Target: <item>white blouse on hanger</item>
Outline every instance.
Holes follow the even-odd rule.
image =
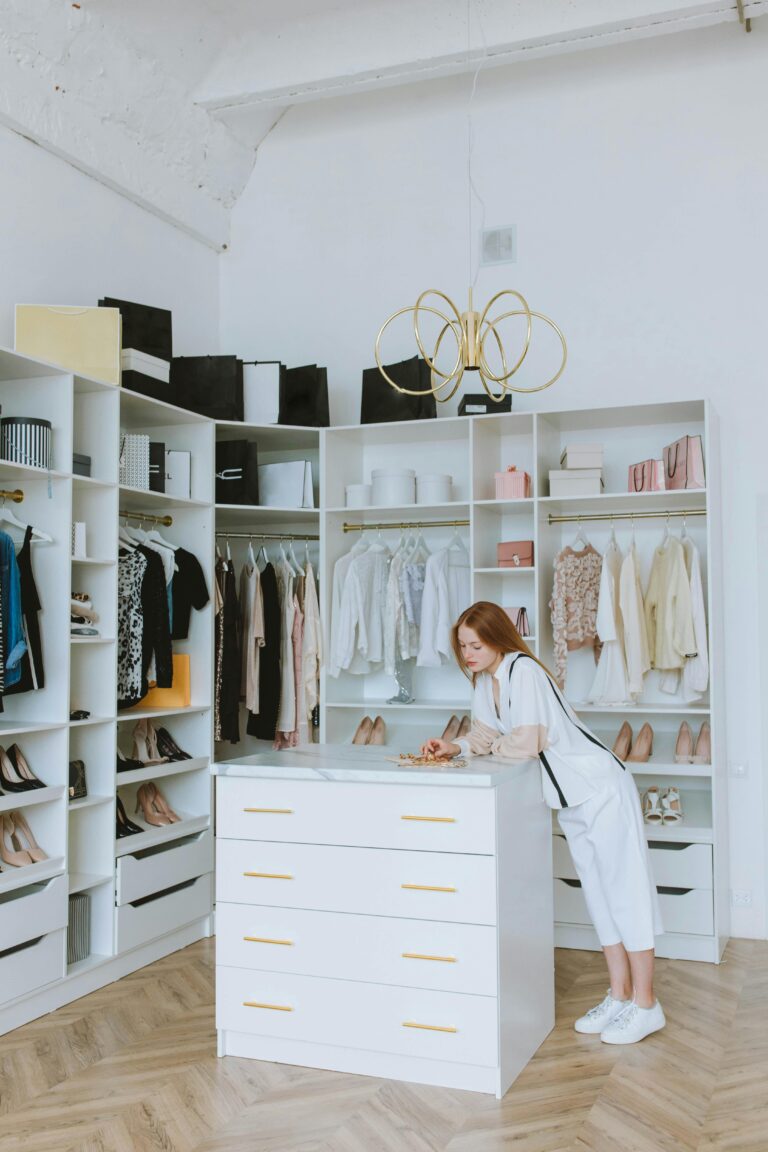
[[[689,536],[682,539],[687,574],[689,578],[693,626],[697,653],[686,660],[682,672],[682,678],[678,669],[669,672],[662,677],[660,686],[663,691],[676,694],[681,688],[681,699],[686,702],[696,702],[706,693],[709,682],[708,638],[700,558],[699,550]]]
[[[662,670],[681,669],[690,656],[696,655],[696,650],[689,578],[686,569],[684,552],[680,540],[670,536],[655,551],[645,602],[645,610],[652,667]]]
[[[384,615],[387,575],[391,554],[383,543],[374,543],[365,551],[353,557],[347,569],[336,619],[332,621],[334,632],[334,666],[328,671],[336,677],[341,670],[357,671],[352,661],[357,653],[370,665],[382,664],[384,656]]]
[[[302,657],[302,683],[305,715],[310,718],[319,701],[319,676],[322,659],[322,638],[317,587],[312,563],[307,562],[305,569],[304,602],[304,627]]]
[[[343,666],[341,662],[343,658],[342,650],[346,648],[346,632],[340,627],[342,597],[347,575],[353,560],[368,549],[368,541],[361,539],[355,543],[348,553],[339,558],[334,567],[332,583],[331,608],[331,632],[328,668],[329,674],[335,678],[339,676]],[[356,674],[366,674],[372,670],[370,662],[366,660],[355,650],[352,660],[344,670]]]
[[[471,592],[469,559],[466,553],[457,549],[445,548],[431,555],[427,562],[421,616],[419,651],[417,661],[418,666],[437,667],[452,660],[453,654],[450,639],[452,628],[459,616],[471,604]]]
[[[627,671],[628,691],[632,697],[640,697],[644,688],[644,677],[651,668],[644,603],[642,594],[639,563],[634,542],[628,551],[621,567],[619,586],[619,601],[624,631],[624,651]]]
[[[616,542],[612,541],[604,554],[601,575],[600,591],[596,621],[597,633],[603,645],[593,683],[587,698],[591,702],[601,704],[621,704],[630,702],[624,647],[624,628],[619,599],[620,587],[620,576],[624,558]]]

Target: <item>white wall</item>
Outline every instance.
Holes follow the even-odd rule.
[[[479,272],[478,300],[507,285],[521,288],[533,307],[553,315],[567,333],[571,353],[566,377],[552,390],[515,406],[549,408],[709,396],[720,413],[724,469],[728,741],[730,761],[749,763],[749,777],[731,781],[732,887],[753,891],[753,907],[734,913],[734,935],[766,936],[765,820],[758,648],[756,494],[768,491],[764,462],[768,408],[764,345],[766,226],[768,191],[765,109],[768,104],[768,20],[757,20],[749,37],[736,24],[489,72],[481,77],[475,104],[475,180],[487,203],[487,223],[518,225],[518,265]],[[260,148],[254,174],[235,210],[231,250],[221,257],[222,351],[328,365],[333,423],[357,421],[361,370],[372,363],[375,334],[385,317],[429,286],[440,286],[462,304],[467,284],[465,151],[467,78],[292,108]],[[388,347],[391,360],[412,353],[406,337]]]
[[[209,353],[217,351],[219,314],[217,254],[205,246],[18,135],[0,127],[0,303],[0,345],[13,347],[14,306],[17,302],[94,305],[104,294],[173,309],[174,347],[177,354]]]

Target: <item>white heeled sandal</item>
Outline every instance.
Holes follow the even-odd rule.
[[[660,807],[660,795],[658,787],[652,786],[643,794],[643,811],[644,821],[649,824],[660,825],[663,823],[663,813]]]
[[[663,814],[662,821],[664,825],[671,825],[682,823],[684,818],[679,790],[675,787],[671,787],[661,796],[661,801]]]

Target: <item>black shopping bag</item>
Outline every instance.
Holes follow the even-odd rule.
[[[257,443],[243,440],[219,441],[216,445],[216,472],[215,495],[217,504],[259,505]]]
[[[299,425],[315,427],[329,427],[329,410],[327,376],[327,369],[316,365],[307,365],[290,369],[281,364],[280,370],[278,423],[282,425]]]
[[[427,391],[422,395],[409,395],[398,392],[382,375],[376,366],[362,372],[361,424],[428,419],[436,418],[436,397]],[[399,386],[415,390],[426,390],[430,388],[430,370],[423,358],[417,357],[384,367],[387,373]]]
[[[134,349],[170,362],[172,355],[172,312],[168,310],[113,298],[106,297],[98,301],[99,307],[119,308],[122,322],[122,349]]]
[[[236,356],[205,356],[200,357],[174,357],[171,362],[171,382],[176,388],[176,404],[213,419],[243,421],[243,364]]]

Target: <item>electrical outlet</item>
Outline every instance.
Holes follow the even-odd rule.
[[[732,763],[729,767],[729,775],[735,778],[746,778],[748,775],[748,765],[745,763]]]
[[[752,894],[751,890],[732,890],[732,903],[734,907],[751,907],[752,903]]]

